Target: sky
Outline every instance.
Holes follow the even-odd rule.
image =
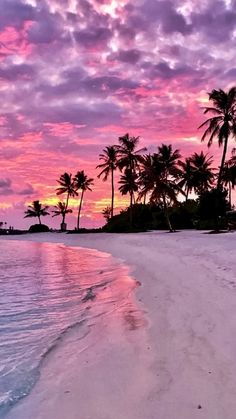
[[[74,174],[81,169],[94,179],[93,192],[88,192],[85,196],[81,226],[94,227],[103,224],[102,209],[110,204],[110,184],[97,179],[98,157],[104,147],[117,143],[118,137],[128,133],[132,136],[140,136],[140,147],[147,146],[150,152],[154,152],[161,143],[171,143],[185,157],[196,151],[207,150],[206,144],[200,142],[202,132],[197,128],[205,118],[202,107],[208,104],[208,93],[214,88],[228,89],[236,83],[235,43],[236,39],[236,0],[28,0],[0,0],[0,219],[15,227],[26,228],[32,223],[32,219],[23,219],[24,212],[28,204],[37,199],[51,207],[59,201],[55,193],[58,178],[65,172]],[[75,212],[68,219],[69,228],[76,225],[77,200],[70,202]],[[116,192],[116,212],[128,202]],[[216,167],[221,152],[216,145],[208,151],[215,156]],[[59,226],[60,219],[47,217],[44,221],[51,226]]]

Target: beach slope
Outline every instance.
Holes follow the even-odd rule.
[[[143,321],[138,326],[124,329],[121,324],[116,323],[117,330],[114,330],[114,322],[109,325],[109,319],[102,319],[99,328],[95,329],[95,339],[89,336],[83,347],[78,346],[78,353],[70,353],[69,340],[56,351],[51,356],[44,365],[41,376],[30,396],[26,398],[7,416],[12,419],[52,419],[193,419],[197,418],[210,419],[236,419],[236,365],[235,361],[236,345],[236,260],[235,255],[236,233],[211,235],[190,231],[171,234],[163,232],[155,232],[136,234],[93,234],[81,235],[49,234],[20,236],[18,240],[61,242],[67,245],[93,248],[110,253],[130,267],[132,276],[142,283],[136,292],[136,304],[143,316]],[[65,360],[65,353],[69,354]]]

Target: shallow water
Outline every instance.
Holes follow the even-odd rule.
[[[4,416],[7,411],[19,400],[28,394],[38,379],[42,362],[46,355],[59,343],[62,336],[72,327],[78,327],[80,332],[76,339],[82,339],[89,332],[88,319],[94,319],[98,316],[105,315],[124,306],[129,292],[135,287],[135,283],[128,275],[125,267],[108,255],[96,251],[78,248],[72,248],[57,244],[11,241],[0,241],[0,417]],[[124,312],[124,319],[133,327],[135,318],[128,304]]]

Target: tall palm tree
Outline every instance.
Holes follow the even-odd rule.
[[[126,168],[123,175],[121,177],[119,183],[121,186],[119,187],[119,191],[120,191],[122,195],[130,194],[130,212],[129,210],[130,218],[130,223],[132,227],[133,219],[133,209],[134,197],[134,193],[138,191],[138,183],[137,181],[138,177],[136,173],[132,170],[130,168]]]
[[[236,133],[236,87],[232,87],[228,92],[223,91],[222,89],[218,90],[213,89],[209,96],[209,100],[212,102],[213,106],[204,108],[204,114],[210,113],[214,115],[202,123],[199,128],[204,127],[206,129],[201,139],[203,142],[208,136],[208,148],[212,145],[214,138],[217,138],[219,147],[223,146],[223,152],[219,172],[217,184],[218,191],[221,187],[222,179],[222,174],[226,157],[227,150],[229,137],[231,136],[235,137]]]
[[[43,207],[39,200],[34,200],[30,206],[29,204],[27,211],[26,209],[24,218],[35,217],[39,218],[38,219],[39,224],[41,225],[41,216],[44,216],[49,215],[48,208],[50,207],[46,206]]]
[[[66,205],[66,203],[62,202],[58,202],[58,203],[54,208],[52,211],[53,213],[52,217],[53,217],[61,215],[62,217],[62,221],[61,225],[64,225],[65,221],[65,218],[66,214],[74,212],[72,210],[67,208]]]
[[[193,172],[193,187],[195,192],[200,195],[208,190],[213,186],[215,178],[213,171],[214,170],[211,166],[213,161],[213,157],[212,156],[208,157],[208,154],[204,154],[203,150],[199,153],[195,152],[190,158],[190,162],[192,166]]]
[[[112,191],[111,202],[111,217],[113,217],[114,209],[114,172],[117,166],[117,147],[115,146],[107,146],[99,156],[99,160],[103,160],[103,163],[99,164],[96,168],[102,169],[98,176],[98,178],[103,177],[103,181],[107,181],[108,178],[111,173],[111,187]]]
[[[69,199],[70,197],[74,197],[78,195],[72,178],[72,174],[68,174],[66,171],[63,175],[61,175],[59,180],[56,181],[59,183],[60,186],[56,189],[57,196],[58,195],[66,194],[66,198],[65,209],[67,210],[69,202]],[[66,230],[65,219],[66,212],[65,212],[62,224],[61,223],[61,228],[62,230]]]
[[[77,230],[79,230],[80,224],[80,217],[82,206],[84,194],[86,190],[92,191],[91,187],[93,184],[93,178],[88,178],[88,176],[84,173],[83,169],[82,171],[78,171],[73,180],[74,186],[78,192],[78,190],[81,190],[81,194],[78,212],[77,223]]]

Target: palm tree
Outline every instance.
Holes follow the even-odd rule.
[[[230,210],[232,207],[232,190],[236,185],[236,156],[232,155],[232,157],[225,163],[224,168],[222,174],[222,183],[227,187],[228,187]]]
[[[212,156],[208,157],[208,154],[204,154],[202,150],[200,153],[193,153],[189,160],[193,170],[193,187],[196,193],[200,195],[208,190],[213,186],[215,178],[215,176],[211,167],[213,161],[213,157]]]
[[[125,175],[127,178],[127,174],[131,178],[137,180],[137,173],[139,166],[143,159],[143,155],[139,154],[146,150],[146,148],[137,149],[139,144],[139,137],[131,137],[128,133],[123,136],[119,138],[119,145],[117,145],[117,167],[122,171],[128,169],[128,171]],[[134,192],[132,195],[132,201],[134,196]],[[131,210],[131,218],[132,216],[132,208]]]
[[[130,217],[130,223],[132,227],[133,219],[133,209],[134,197],[134,193],[138,191],[138,185],[137,181],[138,177],[136,173],[129,168],[126,168],[123,175],[121,177],[119,183],[121,186],[119,187],[119,191],[120,191],[122,195],[130,194],[130,213],[129,211]]]
[[[103,170],[99,173],[98,177],[99,179],[102,175],[103,177],[103,181],[107,181],[108,178],[111,173],[111,186],[112,190],[111,205],[111,217],[113,217],[114,209],[114,172],[116,168],[117,164],[117,147],[115,146],[107,146],[103,151],[103,153],[99,155],[99,159],[103,161],[104,162],[100,164],[95,168],[99,168]]]
[[[107,207],[103,209],[102,212],[103,215],[107,223],[108,223],[111,218],[112,218],[111,215],[111,211],[112,211],[111,207]]]
[[[67,210],[69,202],[69,198],[72,197],[74,197],[78,195],[76,191],[76,189],[72,179],[72,174],[68,174],[66,171],[63,175],[61,175],[59,180],[57,180],[60,186],[56,190],[57,195],[66,194],[66,198],[65,209]],[[65,212],[61,226],[61,230],[66,230],[65,218],[66,212]]]
[[[221,187],[222,179],[222,175],[226,157],[228,141],[231,134],[234,138],[236,134],[236,124],[235,120],[236,114],[236,87],[232,87],[228,92],[223,91],[222,89],[218,90],[213,89],[209,96],[209,100],[212,101],[213,106],[204,108],[204,114],[211,113],[214,115],[201,124],[199,128],[203,127],[207,127],[201,139],[203,142],[208,136],[208,147],[210,147],[215,137],[218,139],[218,144],[220,148],[223,144],[223,152],[219,172],[217,186],[218,191]]]
[[[118,166],[120,170],[126,169],[127,168],[134,172],[137,168],[142,159],[141,152],[146,150],[146,148],[138,149],[137,151],[137,149],[139,142],[139,137],[130,137],[128,133],[127,134],[121,137],[119,137],[119,144],[117,147],[118,158],[117,165]]]
[[[183,188],[186,194],[186,202],[188,199],[189,193],[191,193],[195,186],[194,177],[194,169],[191,163],[191,162],[190,158],[186,158],[185,161],[178,161],[181,172],[180,177],[181,181],[178,183],[181,188]]]
[[[82,206],[84,194],[86,190],[92,191],[91,187],[89,186],[93,185],[93,178],[87,178],[89,177],[85,174],[83,170],[82,171],[78,171],[73,180],[75,189],[77,190],[81,190],[80,204],[79,205],[77,223],[77,230],[79,230],[80,222],[80,217]]]
[[[50,207],[46,206],[43,207],[41,203],[37,200],[35,202],[34,200],[30,206],[29,204],[27,211],[26,209],[24,218],[26,218],[37,217],[40,225],[41,225],[41,216],[44,216],[49,215],[48,208]]]
[[[178,169],[178,164],[179,160],[181,157],[179,150],[177,149],[173,151],[172,149],[172,145],[170,144],[171,145],[162,144],[162,145],[158,147],[158,160],[159,164],[161,164],[163,171],[164,173],[165,171],[166,176],[170,175],[175,177],[180,176],[181,172],[179,168]]]
[[[168,145],[162,144],[158,149],[158,153],[153,154],[151,157],[151,165],[148,165],[148,170],[145,182],[139,194],[141,197],[145,194],[150,193],[150,202],[162,205],[165,216],[170,232],[174,232],[169,215],[169,206],[173,203],[177,203],[177,197],[179,193],[185,194],[184,193],[178,183],[181,172],[178,166],[178,162],[181,156],[180,155],[179,150],[172,150],[172,145]]]
[[[153,161],[151,153],[146,155],[142,156],[141,165],[140,163],[139,172],[139,180],[138,178],[139,187],[144,190],[146,190],[146,185],[148,185],[150,181],[150,177],[152,172],[152,167]],[[144,203],[143,201],[144,206],[146,204],[146,200],[147,194],[149,192],[144,192],[142,195],[143,199],[144,197]],[[141,197],[139,194],[139,198]]]
[[[51,216],[53,217],[61,215],[62,217],[62,221],[61,225],[64,225],[65,221],[65,218],[66,214],[74,212],[72,210],[67,208],[66,205],[66,203],[62,202],[57,202],[59,203],[55,206],[53,207],[56,209],[52,210],[52,211],[54,215]]]

